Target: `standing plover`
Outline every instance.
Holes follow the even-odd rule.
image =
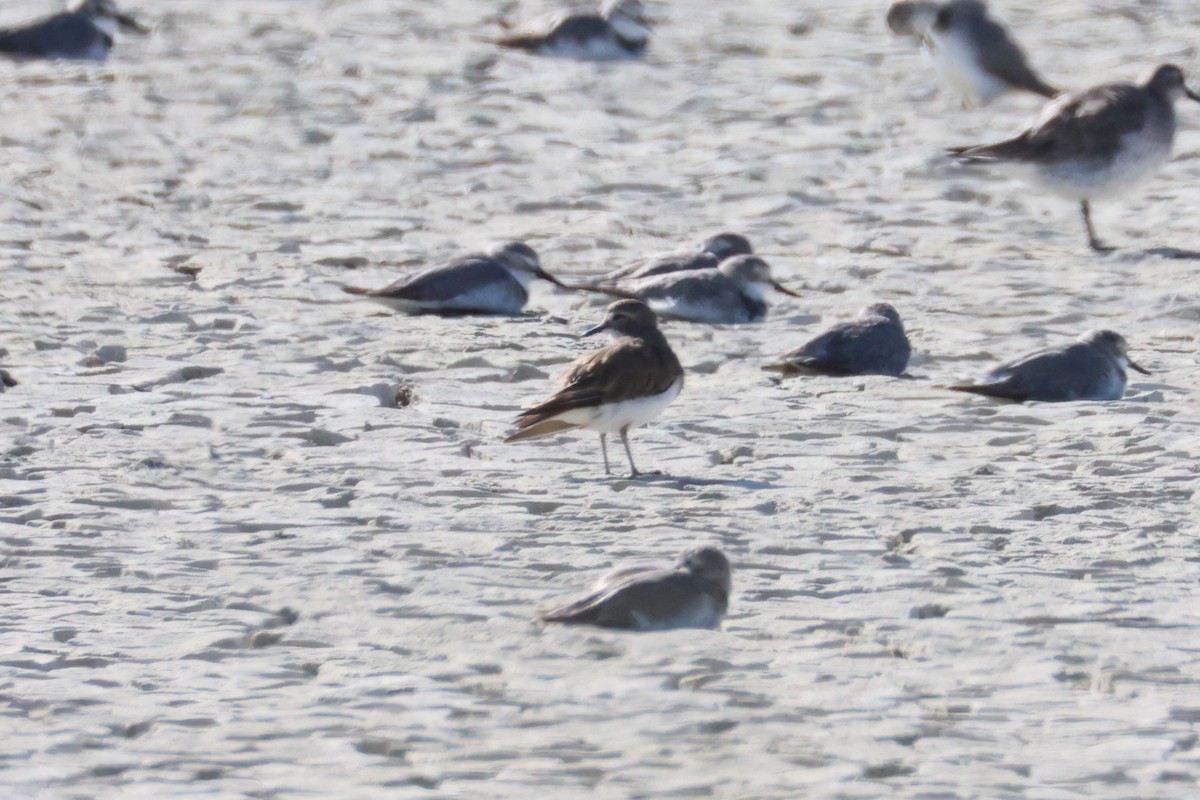
[[[941,3],[924,0],[901,0],[892,5],[887,16],[888,26],[898,34],[919,39],[944,82],[963,97],[965,106],[986,105],[1009,90],[1026,91],[1049,98],[1058,94],[1059,90],[1043,81],[1028,64],[1025,55],[1004,27],[991,18],[984,3],[979,0],[951,0]]]
[[[834,375],[878,375],[899,376],[905,372],[911,353],[911,348],[898,311],[888,303],[877,303],[862,308],[857,319],[837,324],[784,356],[780,363],[765,366],[764,370],[780,372],[786,375],[805,373],[818,373]]]
[[[405,313],[508,315],[519,314],[529,298],[529,286],[534,278],[540,278],[563,288],[570,288],[543,270],[536,252],[526,244],[515,241],[498,245],[486,253],[468,255],[399,280],[383,288],[374,290],[348,286],[342,288],[347,293],[364,297]]]
[[[718,629],[727,611],[731,587],[731,566],[727,557],[716,547],[697,547],[683,553],[673,568],[663,569],[624,568],[605,575],[587,595],[559,606],[540,611],[535,618],[543,622],[595,625],[601,627],[646,631],[685,628]]]
[[[15,60],[39,59],[105,60],[112,46],[118,28],[143,34],[149,30],[132,17],[120,11],[111,0],[87,0],[74,11],[64,12],[20,28],[0,30],[0,54]]]
[[[534,24],[496,41],[499,45],[547,55],[553,55],[589,60],[610,60],[640,56],[647,46],[649,35],[646,12],[641,0],[608,0],[595,11],[558,14],[540,24]]]
[[[722,261],[735,256],[753,254],[753,248],[748,239],[740,234],[725,232],[706,239],[698,251],[680,251],[637,261],[607,274],[600,281],[607,283],[620,283],[672,272],[716,268]]]
[[[1016,136],[995,144],[953,148],[950,152],[967,162],[994,162],[1015,167],[1030,182],[1053,193],[1080,203],[1090,248],[1101,253],[1112,250],[1097,239],[1090,215],[1090,201],[1124,194],[1152,176],[1170,157],[1176,126],[1174,102],[1185,97],[1200,102],[1200,96],[1187,88],[1182,71],[1174,65],[1159,65],[1138,84],[1122,83],[1103,84],[1083,91],[1063,94],[1048,103]]]
[[[737,324],[761,322],[766,317],[768,306],[764,298],[767,289],[773,289],[793,297],[801,296],[773,279],[768,263],[758,256],[742,255],[725,260],[716,268],[661,274],[624,284],[619,288],[598,285],[587,287],[599,292],[642,300],[651,308],[666,317],[713,324]]]
[[[588,336],[607,331],[617,338],[614,342],[575,361],[558,382],[563,388],[548,399],[524,411],[517,419],[517,431],[504,440],[510,442],[542,437],[581,428],[599,432],[606,474],[610,474],[606,443],[607,433],[620,433],[631,468],[631,478],[640,475],[633,459],[628,439],[628,431],[657,418],[678,395],[684,383],[683,368],[658,327],[654,312],[643,303],[635,300],[623,300],[611,304],[602,323],[583,334]]]
[[[1125,338],[1110,330],[1097,330],[1085,333],[1070,345],[1040,350],[995,367],[977,381],[944,387],[953,390],[1018,401],[1058,402],[1084,400],[1108,401],[1123,398],[1126,385],[1126,367],[1149,376],[1148,371],[1129,359]]]

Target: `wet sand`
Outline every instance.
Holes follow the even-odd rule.
[[[3,544],[0,783],[7,797],[656,798],[1194,798],[1200,778],[1197,631],[1198,261],[1167,257],[1200,247],[1199,106],[1183,103],[1176,159],[1143,191],[1094,209],[1100,236],[1121,250],[1104,258],[1088,253],[1077,209],[1005,177],[948,164],[941,149],[1001,137],[1037,109],[1037,97],[1010,97],[983,111],[963,111],[916,52],[885,30],[883,2],[849,2],[828,10],[755,0],[724,8],[651,3],[657,29],[646,62],[594,65],[497,52],[483,40],[499,31],[495,6],[479,2],[252,2],[206,5],[168,1],[131,9],[157,28],[147,40],[123,40],[108,65],[2,64],[0,140],[0,364],[22,383],[0,395],[0,540]],[[574,281],[724,230],[745,232],[802,300],[776,296],[766,324],[736,328],[664,323],[688,374],[683,394],[661,419],[632,435],[639,466],[667,473],[644,481],[604,480],[595,434],[504,446],[514,415],[593,342],[578,336],[601,317],[604,301],[536,285],[527,319],[402,318],[341,293],[341,284],[374,285],[498,239],[526,238],[552,273]],[[696,541],[720,545],[734,562],[732,610],[723,630],[643,635],[534,626],[536,607],[587,586],[608,566],[668,560]],[[1170,59],[1196,74],[1200,16],[1179,0],[1134,8],[1020,1],[997,6],[1049,80],[1073,86]],[[1107,404],[1003,405],[932,388],[1028,350],[1101,326],[1120,330],[1151,377],[1132,375],[1126,400]],[[760,366],[872,300],[896,305],[914,341],[913,379],[776,379]],[[551,7],[522,2],[513,19]]]

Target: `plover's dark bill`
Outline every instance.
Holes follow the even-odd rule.
[[[1040,350],[996,367],[977,381],[944,387],[953,390],[1022,402],[1027,401],[1059,402],[1084,400],[1107,401],[1122,399],[1126,385],[1126,367],[1147,375],[1148,371],[1128,358],[1126,340],[1111,329],[1087,332],[1070,345]]]
[[[1186,97],[1200,102],[1200,96],[1186,87],[1182,70],[1172,65],[1162,65],[1138,84],[1114,83],[1062,95],[1052,101],[1014,137],[994,144],[954,148],[950,152],[966,162],[996,163],[1013,167],[1033,184],[1065,198],[1079,202],[1091,249],[1102,252],[1111,250],[1098,240],[1091,220],[1090,201],[1125,194],[1154,175],[1170,155],[1176,128],[1174,101]]]
[[[511,442],[543,437],[575,429],[587,429],[599,432],[606,474],[610,474],[606,443],[607,434],[619,432],[629,461],[632,478],[640,475],[633,459],[628,439],[629,430],[656,419],[678,395],[684,383],[683,369],[657,325],[654,312],[637,300],[624,300],[611,304],[602,323],[586,332],[585,337],[607,331],[618,337],[615,342],[575,361],[559,381],[563,388],[546,400],[524,411],[517,419],[517,430],[504,441]]]
[[[645,10],[640,0],[615,0],[605,3],[597,12],[576,12],[557,15],[543,23],[530,25],[496,41],[501,46],[542,54],[589,60],[611,60],[636,57],[644,52],[650,35]]]
[[[112,46],[118,29],[143,34],[149,30],[131,16],[120,11],[111,0],[87,0],[74,11],[64,12],[21,28],[0,30],[0,54],[15,60],[38,59],[104,60]]]
[[[715,324],[740,324],[761,322],[766,316],[768,308],[765,298],[767,290],[773,289],[789,296],[798,297],[796,292],[782,285],[772,277],[769,265],[760,256],[744,255],[724,260],[717,268],[664,274],[622,284],[619,288],[597,285],[589,288],[614,295],[640,299],[662,316],[697,322]]]
[[[507,242],[485,253],[472,254],[399,280],[383,288],[374,290],[348,286],[342,288],[347,293],[365,297],[401,312],[413,314],[427,313],[452,315],[469,314],[492,315],[514,315],[520,313],[528,300],[530,283],[537,277],[563,288],[572,289],[543,270],[536,252],[523,242]]]
[[[583,597],[540,612],[535,617],[545,623],[583,624],[601,627],[646,631],[691,628],[715,629],[719,627],[727,611],[731,587],[731,566],[726,556],[715,547],[700,547],[685,552],[671,569],[622,569],[605,576]]]
[[[894,3],[888,12],[888,25],[898,34],[912,36],[920,40],[943,81],[964,98],[964,106],[986,105],[1007,91],[1026,91],[1045,97],[1054,97],[1060,91],[1040,78],[1029,65],[1024,53],[1005,28],[989,16],[986,5],[978,0],[951,0],[941,3],[914,0]]]
[[[897,310],[888,303],[877,303],[861,309],[858,319],[837,324],[783,357],[779,363],[767,365],[764,369],[789,375],[803,373],[816,373],[832,375],[876,375],[899,376],[906,371],[911,352],[911,347]]]

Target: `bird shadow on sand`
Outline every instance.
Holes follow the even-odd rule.
[[[756,490],[776,488],[774,484],[764,481],[741,478],[722,479],[718,478],[706,478],[658,473],[644,473],[636,477],[622,476],[612,476],[597,478],[569,477],[565,479],[568,483],[585,484],[600,481],[609,483],[614,489],[620,491],[630,487],[642,485],[652,485],[678,489],[680,490],[695,486],[701,487],[718,486]]]
[[[1145,255],[1177,260],[1200,260],[1200,251],[1194,250],[1171,247],[1156,247],[1144,251]]]

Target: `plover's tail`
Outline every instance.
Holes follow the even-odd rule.
[[[345,293],[360,296],[373,294],[374,290],[361,287],[349,286],[342,286],[341,288]]]
[[[497,39],[491,39],[490,43],[506,48],[523,50],[529,52],[534,52],[546,44],[544,37],[536,35],[516,35]]]
[[[536,415],[528,418],[523,418],[518,421],[518,430],[504,439],[504,443],[509,443],[548,436],[561,432],[578,428],[576,424],[568,423],[558,419],[539,419]]]
[[[1021,402],[1029,398],[1026,392],[1017,390],[1002,381],[988,384],[970,384],[936,385],[932,388],[936,388],[959,392],[970,393],[984,396]]]

